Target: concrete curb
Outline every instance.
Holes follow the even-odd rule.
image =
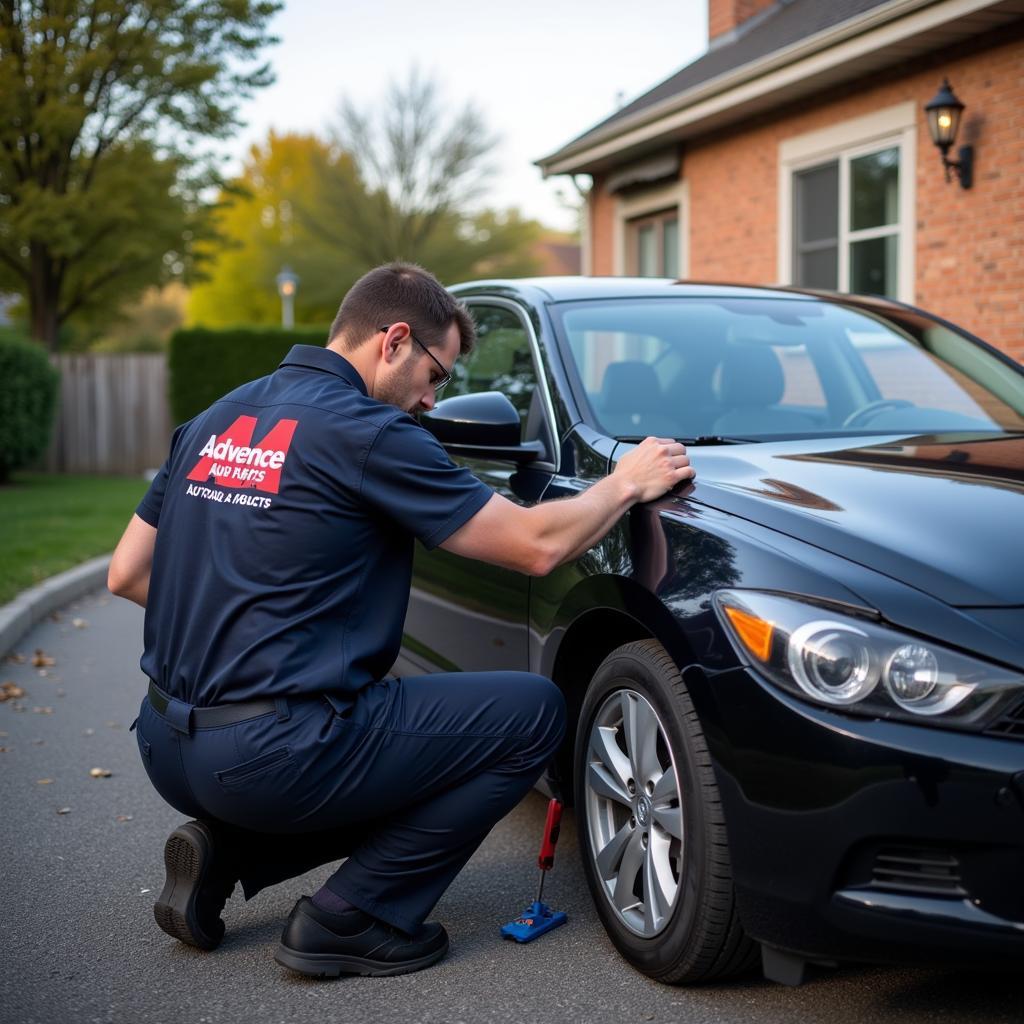
[[[12,601],[0,607],[0,656],[8,653],[31,628],[51,612],[80,597],[105,585],[111,554],[106,554],[90,560],[72,569],[44,580],[41,584],[22,592]]]

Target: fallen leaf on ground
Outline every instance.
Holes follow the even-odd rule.
[[[9,748],[5,746],[0,746],[0,753],[4,752],[8,752],[8,751],[13,748]]]
[[[129,821],[133,819],[133,815],[118,815],[115,819],[119,822],[124,822]]]
[[[36,649],[35,653],[32,659],[32,665],[38,668],[56,665],[56,659],[47,655],[40,649]]]
[[[37,780],[37,784],[51,784],[54,780],[51,778],[43,778]]]
[[[53,714],[54,710],[53,706],[35,706],[31,709],[36,713],[45,714]]]
[[[10,698],[18,698],[26,695],[24,689],[10,681],[6,681],[0,684],[0,702],[8,700]]]
[[[68,814],[71,809],[70,807],[58,808],[56,812],[59,816],[60,815]]]
[[[24,664],[27,660],[25,655],[18,653],[12,653],[6,656],[6,661],[16,664]]]
[[[79,629],[83,629],[88,626],[88,622],[81,618],[76,618],[72,620],[72,624],[75,628]]]
[[[96,767],[95,767],[90,770],[90,775],[95,778],[108,777],[112,775],[112,770]]]

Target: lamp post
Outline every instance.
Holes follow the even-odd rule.
[[[299,279],[299,277],[285,264],[276,278],[276,282],[282,305],[282,328],[291,329],[294,325],[294,299]]]
[[[965,105],[956,97],[948,80],[944,78],[942,86],[937,94],[925,107],[930,134],[933,142],[940,150],[947,183],[950,179],[950,171],[955,171],[962,188],[968,189],[972,186],[973,172],[973,146],[961,146],[958,152],[959,161],[950,161],[947,156],[948,151],[955,142],[961,118]]]

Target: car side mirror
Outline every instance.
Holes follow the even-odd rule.
[[[522,427],[519,414],[508,398],[500,392],[491,391],[451,397],[438,402],[434,409],[421,414],[420,421],[452,455],[512,462],[519,464],[531,462],[544,453],[541,442],[520,443]]]

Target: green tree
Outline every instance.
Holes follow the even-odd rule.
[[[101,335],[88,347],[91,352],[165,352],[170,338],[184,324],[189,292],[180,281],[172,281],[163,287],[151,286],[137,299],[124,305],[113,318],[108,318]]]
[[[207,231],[197,193],[210,179],[210,169],[193,155],[197,139],[226,137],[236,125],[238,102],[273,80],[267,64],[252,65],[264,45],[272,41],[265,31],[268,20],[280,6],[277,0],[1,0],[0,17],[0,286],[15,289],[27,298],[32,336],[56,348],[59,328],[68,317],[118,305],[167,275],[187,271],[193,243]]]
[[[281,311],[275,277],[286,263],[299,277],[295,308],[297,322],[325,324],[332,320],[342,295],[362,270],[353,257],[331,249],[296,211],[301,203],[319,210],[316,194],[323,180],[342,181],[347,189],[359,189],[350,157],[313,135],[291,134],[277,135],[272,131],[264,144],[252,146],[240,175],[222,192],[215,220],[219,241],[201,247],[209,257],[207,280],[194,286],[189,303],[189,322],[215,328],[244,324],[279,324]]]
[[[355,178],[321,175],[320,186],[297,211],[312,235],[319,236],[333,252],[352,258],[364,269],[395,259],[411,260],[427,267],[444,281],[452,282],[484,272],[521,276],[536,271],[536,260],[529,249],[541,233],[540,225],[522,218],[516,211],[501,212],[479,208],[478,203],[494,170],[488,159],[496,140],[487,130],[481,115],[469,102],[458,111],[446,107],[438,85],[413,69],[405,83],[391,83],[379,107],[361,110],[349,101],[342,101],[335,142],[352,157],[357,174]]]

